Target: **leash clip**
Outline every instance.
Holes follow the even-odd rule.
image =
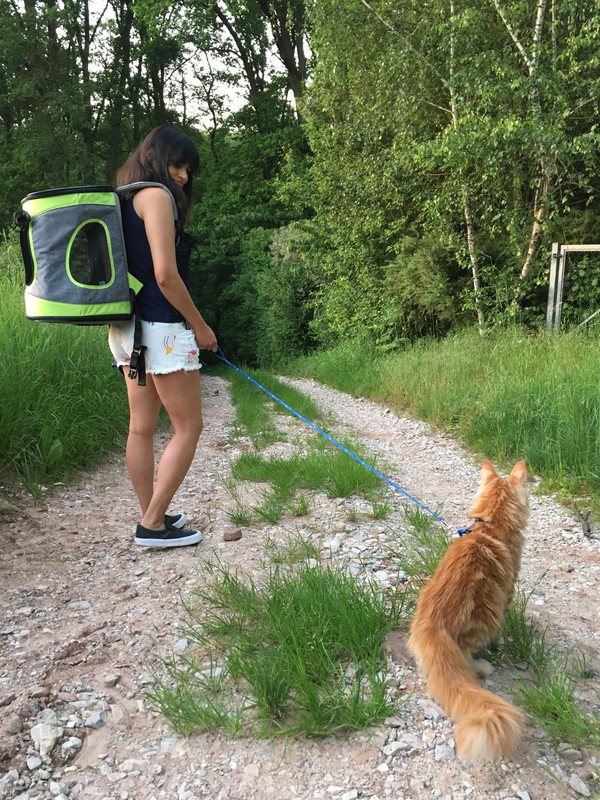
[[[480,523],[485,523],[485,520],[478,518],[474,518],[473,522],[471,523],[469,527],[462,529],[458,529],[457,532],[458,536],[461,537],[471,532],[474,524],[479,522]]]

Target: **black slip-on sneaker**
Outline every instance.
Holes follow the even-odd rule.
[[[185,513],[180,513],[172,515],[165,515],[164,519],[165,527],[170,527],[179,529],[183,528],[187,520],[187,517]]]
[[[188,531],[166,526],[165,529],[157,531],[147,529],[138,523],[134,542],[136,545],[148,547],[173,547],[191,545],[200,542],[202,538],[200,531]]]

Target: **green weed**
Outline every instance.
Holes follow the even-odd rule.
[[[235,508],[227,511],[227,516],[230,522],[231,522],[237,527],[248,527],[251,523],[254,517],[252,510],[240,502],[237,502]]]
[[[298,517],[306,516],[310,511],[313,501],[311,495],[305,493],[301,493],[293,497],[295,498],[286,505],[287,509],[291,512],[293,516]]]
[[[385,519],[393,512],[394,508],[391,502],[383,498],[380,499],[373,499],[372,504],[372,515],[374,519]]]
[[[311,542],[304,539],[300,535],[293,537],[289,537],[287,542],[284,545],[276,543],[273,539],[267,539],[264,545],[265,553],[272,565],[283,565],[290,567],[296,564],[310,560],[320,561],[320,552]]]
[[[507,659],[513,663],[524,662],[528,664],[537,676],[543,676],[547,671],[556,656],[556,647],[548,642],[548,624],[543,626],[528,614],[526,609],[534,590],[526,594],[518,587],[513,602],[509,608],[504,622],[501,640],[494,658],[498,660]]]
[[[600,715],[593,710],[584,711],[573,696],[579,684],[578,676],[579,672],[577,660],[572,661],[572,652],[555,661],[544,674],[537,675],[534,681],[520,680],[516,694],[518,702],[536,718],[555,742],[566,741],[576,747],[588,746],[600,747]]]
[[[196,592],[195,603],[189,606],[190,624],[187,634],[200,658],[207,652],[222,665],[218,687],[199,676],[205,673],[199,661],[188,657],[166,665],[169,678],[158,681],[148,698],[182,733],[228,725],[240,730],[245,726],[257,733],[325,735],[362,728],[389,715],[390,703],[385,681],[385,660],[381,653],[384,638],[397,622],[397,605],[390,608],[375,586],[360,586],[352,576],[330,568],[305,564],[292,568],[274,567],[262,588],[218,563],[204,566],[210,575],[208,583]],[[198,609],[209,607],[205,615]]]
[[[279,492],[275,491],[268,491],[263,494],[263,501],[262,505],[253,507],[253,510],[261,517],[272,524],[276,523],[282,518],[284,507],[284,503]]]

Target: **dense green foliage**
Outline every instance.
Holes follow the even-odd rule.
[[[550,242],[599,243],[600,133],[600,17],[597,0],[528,3],[523,0],[450,0],[446,3],[343,0],[219,0],[209,6],[178,0],[109,0],[104,9],[65,0],[26,0],[22,5],[0,0],[0,174],[3,186],[0,227],[8,227],[12,211],[27,191],[60,185],[112,181],[119,162],[153,125],[173,121],[193,134],[202,152],[196,207],[190,226],[198,241],[194,295],[231,358],[268,367],[315,349],[350,340],[366,341],[386,350],[425,334],[439,335],[474,322],[486,328],[515,318],[534,328],[544,319]],[[571,257],[567,272],[565,321],[577,323],[600,305],[598,256]]]
[[[3,356],[0,362],[0,471],[8,467],[17,474],[35,496],[40,484],[67,477],[76,471],[95,462],[124,438],[128,423],[127,399],[122,377],[116,369],[111,369],[106,326],[86,328],[29,322],[24,313],[22,268],[15,249],[4,246],[0,254],[0,345]]]
[[[437,333],[472,320],[490,324],[515,315],[534,324],[543,308],[550,241],[598,242],[599,136],[599,19],[597,2],[538,4],[514,1],[424,3],[379,1],[370,5],[352,0],[324,0],[316,5],[312,43],[316,53],[316,68],[307,115],[309,138],[314,154],[308,186],[317,212],[311,231],[314,259],[324,275],[316,298],[315,329],[321,340],[352,338],[357,331],[384,345],[430,332]]]

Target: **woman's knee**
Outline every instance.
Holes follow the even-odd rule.
[[[201,415],[191,415],[185,418],[170,418],[173,428],[174,433],[185,437],[197,442],[199,439],[203,429],[203,421]]]
[[[158,423],[161,402],[155,388],[152,376],[147,375],[147,386],[141,387],[134,381],[126,378],[127,384],[130,414],[129,431],[130,435],[149,438],[154,436]]]
[[[133,407],[130,406],[130,411],[129,434],[133,436],[144,438],[153,438],[158,425],[159,413],[159,405],[156,409],[151,407],[140,408],[139,406]]]

